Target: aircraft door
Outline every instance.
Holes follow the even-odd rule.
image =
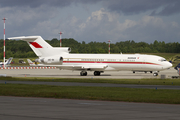
[[[141,69],[144,70],[146,70],[146,66],[147,68],[146,63],[146,58],[143,58]]]

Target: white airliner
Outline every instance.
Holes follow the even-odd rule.
[[[44,40],[43,40],[41,36],[24,36],[20,37],[13,37],[8,39],[19,39],[27,42],[32,49],[39,58],[35,60],[35,61],[43,64],[49,66],[53,66],[58,68],[61,69],[76,70],[81,71],[80,74],[81,76],[85,76],[87,75],[87,71],[94,71],[95,76],[99,75],[105,71],[123,71],[121,70],[128,71],[140,71],[153,72],[153,75],[156,76],[158,75],[158,72],[169,68],[172,67],[172,64],[162,57],[153,55],[130,54],[70,54],[71,49],[68,47],[53,47],[50,45]]]
[[[5,66],[8,66],[11,62],[13,58],[14,57],[10,57],[7,61],[6,59]],[[5,62],[0,62],[0,67],[3,67],[4,63]]]

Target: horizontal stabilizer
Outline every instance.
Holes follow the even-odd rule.
[[[28,37],[24,36],[19,36],[21,37],[12,37],[7,39],[14,40],[15,39],[20,40],[24,40],[26,41],[31,40],[29,41],[35,40],[39,37],[41,36],[26,36]]]

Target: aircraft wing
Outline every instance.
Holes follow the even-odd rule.
[[[55,67],[56,67],[60,69],[75,70],[81,70],[96,71],[103,71],[109,66],[105,64],[101,65],[49,65]]]

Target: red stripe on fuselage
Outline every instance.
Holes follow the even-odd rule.
[[[44,48],[36,42],[28,42],[36,48]]]
[[[102,61],[63,61],[63,63],[110,63],[114,64],[112,63],[117,64],[146,64],[157,65],[161,65],[159,64],[146,62],[110,62],[106,61],[108,62]]]

